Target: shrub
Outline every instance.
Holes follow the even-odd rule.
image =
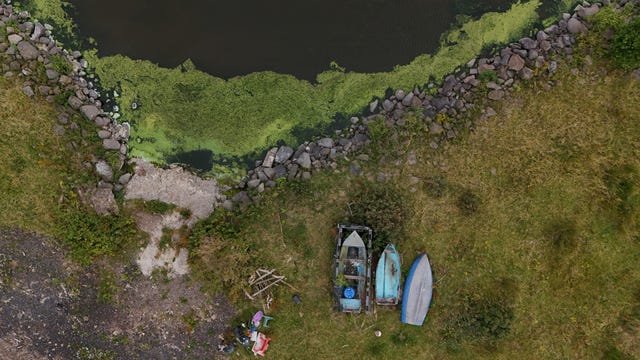
[[[99,216],[90,209],[64,209],[59,213],[56,223],[56,233],[59,239],[69,248],[71,257],[83,265],[87,265],[96,257],[107,255],[114,255],[133,239],[140,239],[134,220],[131,216],[123,214],[108,216]]]
[[[365,181],[360,183],[356,190],[351,196],[351,215],[349,220],[353,223],[362,224],[371,227],[374,231],[374,251],[383,249],[388,242],[400,238],[404,230],[404,224],[410,213],[409,199],[397,188],[391,184],[385,183],[376,183]]]
[[[64,56],[60,55],[52,55],[49,57],[53,70],[54,70],[61,74],[65,74],[65,75],[70,73],[72,69],[71,65]]]
[[[640,67],[640,35],[640,17],[636,17],[634,20],[621,26],[616,32],[612,40],[609,50],[609,55],[615,64],[625,70],[632,70]]]
[[[165,214],[171,211],[176,208],[176,205],[163,202],[159,200],[150,200],[144,202],[144,206],[145,210],[151,213],[158,214]]]
[[[498,76],[496,72],[492,70],[487,70],[480,73],[479,72],[478,78],[481,82],[486,83],[493,81],[494,82],[498,80]]]
[[[566,251],[575,248],[577,241],[577,230],[575,221],[568,219],[555,219],[547,225],[544,231],[544,234],[551,244],[554,250]]]
[[[425,182],[425,190],[427,194],[435,198],[439,198],[439,197],[443,196],[447,188],[447,183],[446,178],[436,175],[437,176],[432,176],[428,178]]]
[[[457,197],[456,205],[460,211],[464,216],[469,216],[476,212],[478,209],[480,201],[479,197],[470,190],[466,189]]]
[[[495,282],[479,293],[468,293],[461,297],[461,302],[454,307],[454,313],[445,324],[442,334],[445,340],[457,342],[464,340],[482,344],[489,347],[494,347],[497,341],[509,333],[514,315],[513,303],[517,289],[514,280],[503,278]]]

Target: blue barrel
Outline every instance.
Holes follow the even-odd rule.
[[[354,298],[355,294],[355,289],[352,287],[346,287],[343,292],[344,297],[348,299],[350,299]]]

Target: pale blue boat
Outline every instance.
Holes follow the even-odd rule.
[[[375,286],[376,300],[376,304],[381,305],[398,305],[401,275],[399,254],[393,244],[388,244],[380,256],[377,266],[375,276],[376,282]]]
[[[432,297],[433,279],[431,267],[427,256],[424,252],[413,263],[405,283],[402,304],[401,322],[408,324],[422,326],[428,312]]]

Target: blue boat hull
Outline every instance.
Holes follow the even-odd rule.
[[[405,284],[402,303],[402,307],[401,322],[408,324],[422,326],[428,312],[432,296],[433,281],[432,270],[427,255],[423,253],[413,263]]]
[[[400,258],[393,244],[389,244],[382,253],[378,262],[376,273],[376,285],[375,289],[376,293],[376,303],[379,305],[396,305],[399,299],[400,279],[401,275],[400,266]]]

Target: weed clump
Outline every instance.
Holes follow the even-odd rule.
[[[469,216],[477,211],[480,203],[479,197],[469,189],[465,189],[458,197],[456,201],[456,205],[460,211],[464,216]]]
[[[640,33],[640,17],[636,17],[635,19],[619,27],[613,37],[609,51],[609,55],[616,65],[625,70],[631,70],[640,67],[640,36],[637,35]]]
[[[401,237],[404,231],[405,223],[410,214],[409,199],[397,188],[391,184],[385,183],[362,182],[355,192],[351,195],[350,204],[351,215],[349,219],[352,223],[362,224],[371,227],[374,231],[374,251],[383,249],[388,243]]]
[[[510,279],[501,279],[492,284],[480,294],[467,294],[462,296],[462,300],[458,305],[457,310],[445,326],[442,334],[445,339],[457,343],[464,341],[481,344],[490,348],[495,347],[497,341],[504,337],[509,333],[514,316],[514,302],[516,290],[516,283]]]
[[[577,228],[574,220],[561,218],[562,219],[556,219],[548,223],[544,231],[544,235],[550,243],[555,251],[568,251],[574,249],[577,244]]]
[[[435,198],[439,198],[443,196],[447,189],[447,182],[445,177],[439,176],[430,176],[425,182],[425,190],[427,194]]]

